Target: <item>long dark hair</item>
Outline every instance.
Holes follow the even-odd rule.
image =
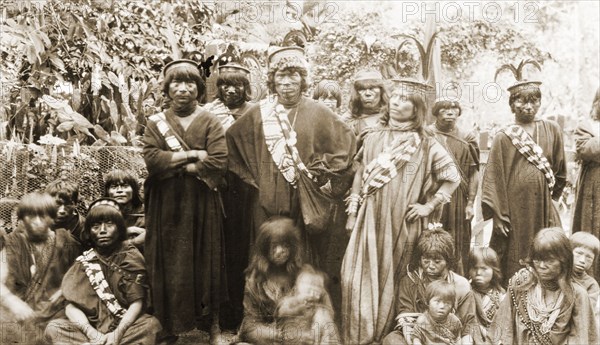
[[[111,185],[120,183],[124,183],[129,185],[132,189],[132,198],[130,202],[134,210],[141,206],[144,203],[140,194],[140,188],[138,182],[132,174],[128,172],[123,170],[118,169],[112,171],[105,175],[104,180],[104,197],[110,197],[108,192]]]
[[[81,234],[82,242],[86,245],[94,247],[94,245],[91,241],[91,237],[90,235],[91,229],[94,224],[105,222],[113,222],[117,227],[118,237],[118,241],[123,243],[127,238],[127,231],[124,219],[118,204],[116,200],[109,198],[100,198],[93,202],[92,203],[86,217],[83,230]]]
[[[316,86],[313,92],[313,99],[318,100],[321,98],[327,99],[328,98],[332,98],[336,100],[336,106],[338,109],[341,105],[342,100],[341,89],[340,85],[336,81],[328,79],[322,79]]]
[[[274,77],[275,79],[275,73],[279,71],[284,72],[288,72],[292,74],[296,72],[301,76],[301,83],[300,87],[301,89],[301,93],[304,93],[308,88],[308,72],[305,68],[296,66],[288,66],[283,68],[275,69],[270,69],[267,73],[267,85],[268,89],[272,94],[276,94],[276,87]]]
[[[285,266],[285,271],[290,279],[287,282],[287,288],[291,289],[300,270],[304,263],[304,249],[301,241],[300,230],[295,225],[293,220],[287,217],[275,216],[263,223],[260,228],[259,233],[254,245],[253,252],[249,265],[245,272],[246,276],[246,292],[251,295],[255,301],[260,304],[259,308],[272,304],[263,289],[263,283],[267,280],[271,270],[271,264],[269,258],[271,243],[276,242],[288,244],[290,251],[290,256]]]
[[[426,127],[426,122],[427,106],[424,99],[420,94],[416,93],[410,93],[403,96],[412,103],[414,108],[412,120],[414,124],[416,131],[422,136],[431,136],[431,132]],[[383,126],[388,126],[390,118],[389,110],[390,104],[388,103],[382,113],[381,119],[380,121]]]
[[[455,249],[453,237],[446,231],[442,229],[434,229],[430,230],[424,230],[418,238],[416,247],[414,248],[412,261],[409,267],[409,271],[416,271],[420,266],[421,258],[426,255],[438,256],[444,259],[447,263],[448,270],[452,270],[455,266]]]
[[[198,94],[197,98],[201,103],[204,98],[205,94],[205,83],[201,75],[199,68],[190,63],[181,63],[169,67],[165,75],[163,82],[163,92],[166,98],[168,98],[169,86],[174,80],[188,82],[194,82],[197,86]]]
[[[17,207],[17,218],[22,221],[27,216],[48,216],[54,220],[56,217],[58,209],[55,199],[48,193],[35,192],[24,195],[21,199]]]
[[[294,222],[291,218],[280,216],[276,216],[271,218],[262,224],[259,230],[259,234],[255,242],[253,254],[249,265],[246,271],[247,276],[254,276],[261,280],[266,277],[271,265],[269,259],[270,246],[274,242],[286,243],[290,249],[290,256],[285,269],[288,273],[295,276],[299,269],[304,264],[304,249],[301,241],[299,229],[295,226]]]
[[[471,271],[475,269],[475,266],[480,262],[488,266],[492,269],[493,273],[492,278],[490,282],[490,286],[495,289],[499,291],[503,291],[501,284],[503,275],[501,269],[500,270],[499,258],[496,252],[492,248],[488,248],[476,247],[471,250],[469,254],[469,275],[472,275]]]
[[[566,303],[572,303],[574,300],[574,290],[572,284],[573,254],[570,242],[563,229],[558,227],[546,228],[539,231],[533,239],[528,257],[522,261],[531,267],[534,267],[533,260],[546,260],[549,258],[557,259],[560,263],[562,273],[557,282],[565,297]],[[534,283],[539,283],[536,270],[533,269],[534,274],[530,283],[522,286],[521,289],[528,289]]]
[[[252,91],[249,79],[244,74],[240,73],[227,72],[219,74],[216,82],[217,90],[216,97],[221,100],[223,100],[223,94],[220,86],[225,85],[231,85],[235,86],[238,85],[242,85],[244,89],[245,101],[252,101]]]
[[[357,80],[351,90],[351,95],[349,104],[351,116],[355,118],[360,116],[363,112],[363,108],[359,93],[358,91],[370,88],[378,87],[380,90],[380,112],[383,112],[384,109],[388,107],[389,101],[389,94],[383,80]]]

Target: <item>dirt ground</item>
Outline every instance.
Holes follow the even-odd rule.
[[[190,344],[201,345],[209,345],[209,333],[197,330],[196,330],[180,335],[176,345],[185,344],[192,345]],[[229,331],[222,331],[221,335],[216,343],[210,345],[228,345],[235,341],[236,337],[234,333]]]

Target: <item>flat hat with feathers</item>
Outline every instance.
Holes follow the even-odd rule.
[[[541,81],[524,79],[523,72],[523,68],[527,65],[531,65],[537,68],[541,73],[541,67],[539,63],[535,61],[530,59],[526,59],[521,61],[517,67],[511,64],[505,64],[501,66],[497,69],[495,75],[494,80],[495,82],[499,74],[505,70],[511,71],[516,80],[514,84],[506,89],[510,94],[514,94],[526,89],[538,88],[542,83]]]
[[[401,77],[397,75],[391,78],[394,88],[401,88],[408,91],[410,93],[415,93],[425,94],[432,91],[434,87],[428,84],[429,74],[429,68],[430,60],[434,45],[434,42],[437,36],[436,32],[431,38],[426,49],[418,39],[413,36],[402,34],[396,36],[405,38],[405,40],[401,42],[396,51],[396,61],[398,60],[400,52],[403,46],[412,40],[418,49],[420,57],[421,71],[421,75],[419,79],[412,77],[413,78]]]

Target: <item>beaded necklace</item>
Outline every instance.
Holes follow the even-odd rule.
[[[523,311],[521,305],[527,307],[527,292],[521,293],[520,300],[521,304],[518,303],[517,297],[514,290],[512,286],[520,286],[522,282],[520,280],[520,275],[515,276],[516,281],[514,285],[510,283],[508,290],[512,300],[514,306],[516,310],[516,313],[520,320],[527,328],[531,333],[534,343],[540,345],[553,345],[552,341],[548,333],[544,334],[539,330],[538,325],[531,320],[527,314],[527,310]]]

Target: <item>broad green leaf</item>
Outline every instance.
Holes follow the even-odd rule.
[[[66,71],[65,70],[65,66],[62,60],[57,55],[53,54],[51,54],[49,58],[52,64],[58,69],[62,72]]]
[[[110,116],[115,126],[119,123],[119,115],[117,103],[113,100],[110,100],[109,105],[110,112]]]
[[[110,138],[109,135],[100,125],[96,124],[94,127],[94,132],[98,138],[108,142]]]
[[[75,123],[72,121],[66,121],[68,122],[63,122],[56,127],[56,130],[60,132],[65,132],[69,131],[74,128]]]
[[[108,78],[113,85],[119,87],[119,79],[112,71],[108,71],[107,74]]]
[[[111,139],[122,145],[126,144],[127,143],[127,139],[119,133],[116,131],[111,131]]]
[[[88,128],[92,128],[93,126],[86,117],[78,113],[73,111],[70,115],[73,120],[76,124],[78,126]]]

